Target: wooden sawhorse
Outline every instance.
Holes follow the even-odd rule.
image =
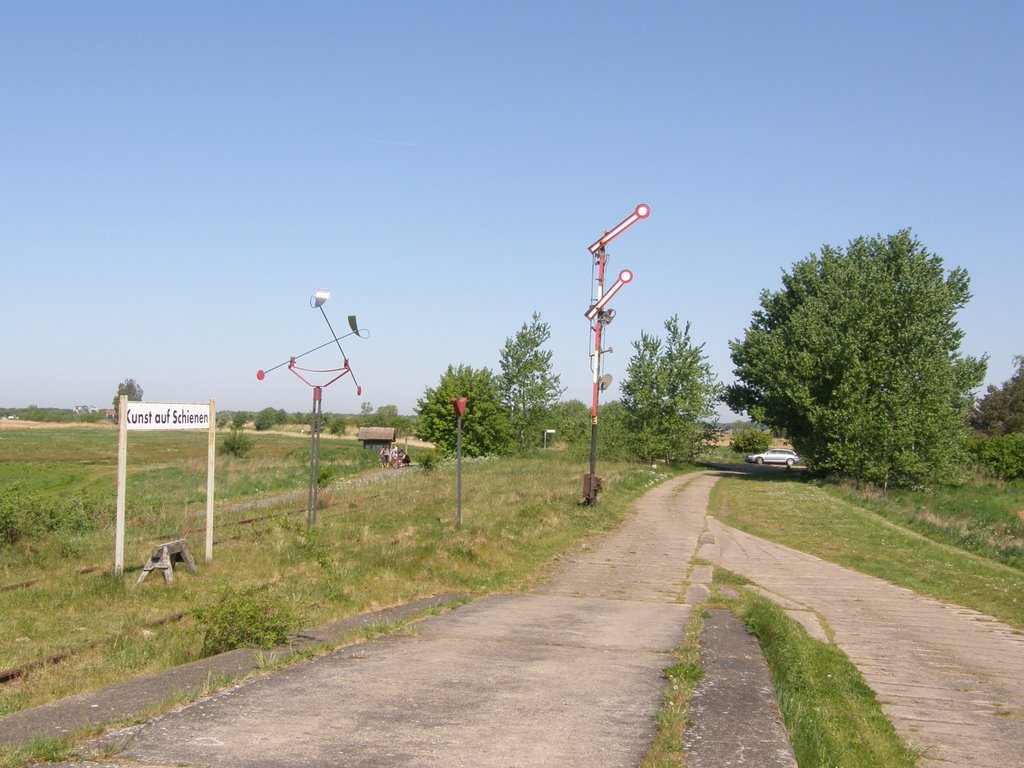
[[[144,566],[135,587],[141,583],[153,569],[162,570],[166,584],[170,584],[174,582],[173,567],[173,561],[177,560],[185,563],[191,573],[197,573],[197,568],[185,539],[180,539],[155,546],[149,560]]]

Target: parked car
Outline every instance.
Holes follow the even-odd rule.
[[[771,449],[761,453],[749,455],[745,458],[747,463],[762,464],[784,464],[788,468],[799,462],[800,458],[794,451],[786,449]]]

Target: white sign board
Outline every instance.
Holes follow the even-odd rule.
[[[127,479],[127,432],[147,430],[208,430],[206,556],[207,563],[213,558],[213,527],[216,430],[216,416],[215,401],[211,399],[208,404],[180,403],[165,403],[128,401],[126,395],[120,395],[119,406],[118,479],[115,536],[115,575],[123,573],[124,555],[126,483]]]
[[[129,401],[125,410],[125,422],[127,431],[146,430],[177,430],[210,429],[210,406],[206,403],[199,404],[189,403],[164,403]]]

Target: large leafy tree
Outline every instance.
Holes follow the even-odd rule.
[[[542,349],[550,337],[550,325],[542,321],[539,313],[534,312],[529,323],[524,323],[514,337],[508,337],[500,353],[500,373],[498,383],[501,401],[507,412],[514,437],[520,448],[540,443],[542,439],[543,421],[564,390],[560,385],[560,377],[552,371],[552,351]]]
[[[986,393],[976,405],[972,418],[972,425],[980,431],[992,436],[1008,434],[1024,433],[1024,356],[1018,356],[1013,360],[1018,367],[1016,373],[999,387],[990,384]]]
[[[119,408],[121,395],[126,395],[129,401],[142,401],[143,393],[142,387],[132,378],[127,378],[118,385],[114,396],[112,402],[118,422],[120,418]]]
[[[673,316],[664,323],[666,339],[641,331],[641,338],[633,343],[634,352],[628,364],[626,378],[622,384],[622,404],[627,414],[626,423],[631,435],[636,456],[646,461],[661,459],[668,462],[692,461],[717,434],[715,410],[723,392],[705,356],[703,344],[696,345],[691,341],[689,323],[680,329],[678,316]]]
[[[941,257],[929,253],[906,229],[891,236],[855,239],[844,249],[829,246],[793,265],[792,272],[783,274],[781,290],[764,292],[743,339],[730,342],[737,383],[727,389],[726,403],[787,436],[810,467],[886,486],[932,484],[952,479],[964,457],[964,442],[970,393],[983,379],[986,360],[959,356],[962,336],[954,316],[970,299],[968,274],[960,267],[946,274]]]
[[[592,436],[591,407],[578,400],[557,403],[551,410],[549,425],[556,430],[555,440],[566,448],[570,454],[581,459],[589,457]],[[621,402],[614,400],[599,405],[598,453],[604,460],[628,460],[633,458],[631,437],[626,423],[628,416]],[[549,447],[555,442],[549,439]]]
[[[435,444],[438,450],[450,455],[455,453],[457,436],[455,416],[451,400],[466,397],[467,405],[463,418],[463,455],[470,457],[507,454],[512,446],[508,419],[499,397],[497,381],[493,373],[487,368],[477,370],[465,365],[455,366],[450,365],[436,387],[426,389],[422,398],[417,401],[417,437]]]

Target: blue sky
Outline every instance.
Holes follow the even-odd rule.
[[[339,333],[354,313],[370,337],[343,341],[363,396],[345,378],[324,391],[324,410],[356,413],[364,402],[408,412],[451,363],[498,369],[499,349],[536,310],[551,327],[550,351],[568,398],[589,402],[591,259],[586,247],[642,202],[653,211],[609,246],[609,275],[629,267],[635,278],[616,295],[605,369],[620,381],[641,329],[661,335],[666,318],[688,321],[722,382],[733,381],[727,342],[743,335],[762,289],[779,288],[781,272],[826,243],[844,247],[852,238],[910,228],[929,250],[970,273],[974,299],[959,316],[966,355],[990,355],[988,384],[1007,380],[1024,348],[1016,307],[1024,282],[1018,248],[1023,241],[1024,5],[1014,2],[274,2],[73,2],[8,0],[0,5],[0,355],[0,406],[109,404],[119,381],[133,376],[152,401],[217,401],[219,409],[310,409],[311,391],[283,367],[257,382],[255,374],[332,338],[309,295],[322,286],[334,294],[324,309]],[[337,367],[340,356],[329,348],[303,359],[313,368]]]

